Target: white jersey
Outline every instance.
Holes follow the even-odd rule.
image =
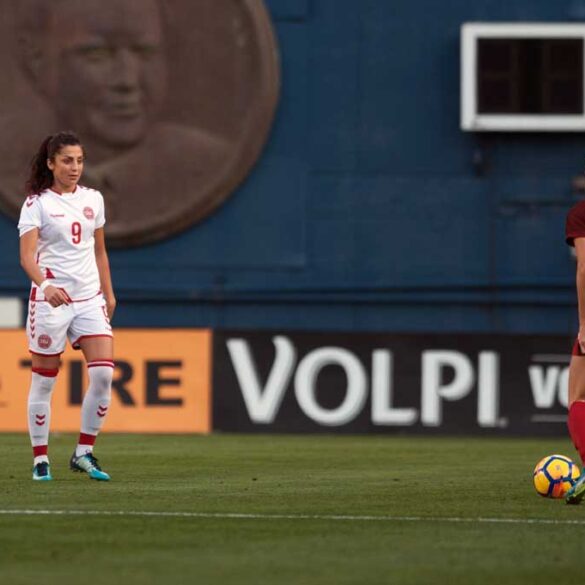
[[[95,297],[101,290],[94,249],[94,231],[104,226],[105,222],[104,201],[101,192],[78,185],[73,193],[60,194],[48,188],[38,195],[32,195],[27,198],[22,208],[18,228],[21,236],[35,228],[39,228],[39,238],[37,248],[37,262],[44,277],[51,280],[51,284],[64,289],[74,302]],[[33,282],[31,290],[31,300],[43,301],[44,295]]]

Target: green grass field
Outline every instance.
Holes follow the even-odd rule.
[[[573,507],[537,496],[532,487],[532,468],[543,455],[559,452],[576,458],[568,440],[532,440],[306,436],[136,436],[103,434],[95,454],[113,479],[108,483],[96,483],[66,468],[76,437],[63,435],[51,438],[52,483],[31,482],[28,436],[0,434],[0,584],[167,584],[186,583],[209,584],[448,584],[501,583],[537,585],[580,580],[584,569],[585,505]],[[17,510],[68,512],[59,514],[23,514]],[[176,513],[180,515],[148,515],[144,512]]]

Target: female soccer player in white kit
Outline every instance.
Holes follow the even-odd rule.
[[[70,460],[70,468],[75,471],[86,472],[91,479],[106,481],[111,478],[100,467],[92,452],[95,440],[103,424],[110,405],[113,368],[113,336],[110,322],[116,305],[104,237],[105,214],[102,193],[78,185],[83,170],[84,150],[76,134],[61,132],[45,138],[32,162],[30,175],[26,185],[28,196],[22,208],[19,224],[21,265],[32,281],[27,322],[27,336],[32,359],[32,378],[28,402],[28,423],[34,458],[33,480],[47,481],[52,479],[48,455],[48,444],[51,409],[51,396],[67,337],[75,349],[81,349],[87,363],[89,383],[81,408],[81,430],[77,447]]]

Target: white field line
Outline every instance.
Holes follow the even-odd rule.
[[[11,516],[89,516],[122,517],[184,518],[199,519],[230,519],[253,520],[305,520],[328,521],[365,522],[416,522],[506,524],[533,525],[576,525],[585,526],[585,519],[506,518],[488,517],[440,517],[373,515],[344,515],[276,514],[189,512],[123,511],[73,510],[36,510],[0,509],[0,515]]]

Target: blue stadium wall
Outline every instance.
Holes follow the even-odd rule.
[[[282,59],[282,95],[273,131],[261,160],[243,185],[215,215],[181,235],[156,245],[110,253],[119,306],[115,321],[119,327],[145,326],[290,329],[334,331],[571,333],[575,327],[574,262],[563,240],[564,216],[580,195],[572,190],[572,179],[585,168],[585,138],[580,134],[469,134],[459,130],[459,36],[461,24],[470,21],[585,21],[585,1],[517,0],[508,3],[484,0],[269,0]],[[0,215],[0,294],[25,298],[28,284],[18,265],[18,239],[13,222]]]

